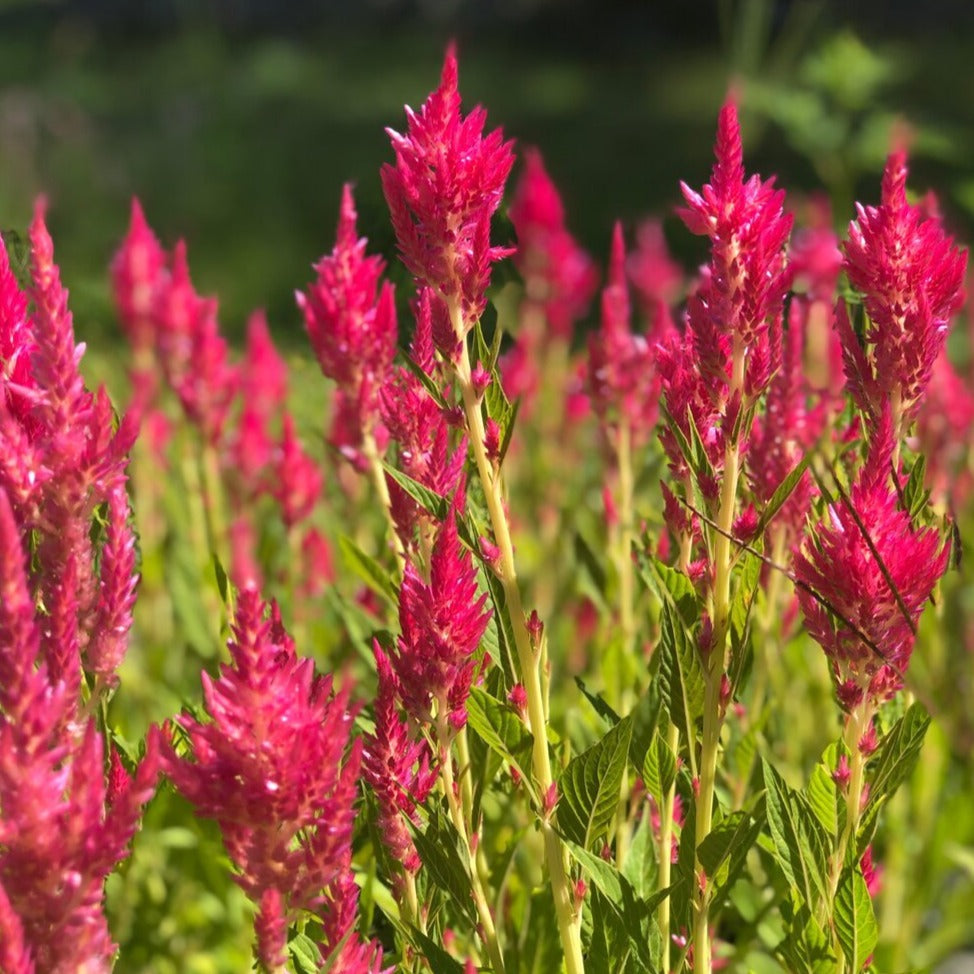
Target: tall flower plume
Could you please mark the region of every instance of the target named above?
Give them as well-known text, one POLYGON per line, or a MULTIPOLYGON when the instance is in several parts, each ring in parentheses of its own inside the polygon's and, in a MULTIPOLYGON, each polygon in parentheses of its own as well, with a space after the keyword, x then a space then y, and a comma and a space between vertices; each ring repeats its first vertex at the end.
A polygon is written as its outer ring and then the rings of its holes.
POLYGON ((512 142, 505 142, 499 129, 483 136, 487 112, 479 106, 466 116, 461 115, 457 60, 452 47, 446 54, 440 84, 417 113, 407 107, 407 134, 389 131, 397 163, 383 165, 381 176, 401 256, 409 271, 455 307, 462 321, 463 333, 455 335, 450 347, 439 347, 447 359, 455 356, 455 346, 484 310, 492 263, 511 253, 511 249, 490 246, 490 221, 501 201, 506 180, 513 163, 512 142))
POLYGON ((823 648, 832 666, 840 702, 850 710, 866 698, 881 702, 900 688, 912 653, 920 613, 947 565, 949 551, 935 529, 913 526, 909 513, 899 508, 897 492, 888 482, 894 441, 889 409, 883 413, 866 462, 846 499, 829 506, 828 519, 810 529, 800 550, 795 554, 795 573, 800 583, 798 596, 809 633, 823 648))
POLYGON ((364 436, 375 434, 380 440, 383 434, 379 413, 379 392, 391 368, 397 345, 397 324, 392 286, 387 282, 380 283, 385 264, 380 256, 366 254, 367 239, 358 237, 356 226, 357 217, 351 186, 346 185, 343 190, 335 248, 315 265, 317 279, 306 291, 295 294, 310 340, 324 374, 336 382, 338 389, 332 438, 336 446, 357 463, 364 436))
POLYGON ((893 421, 902 420, 896 435, 902 435, 915 415, 937 358, 945 344, 949 319, 960 307, 967 256, 945 232, 939 218, 906 201, 907 166, 905 152, 891 153, 883 175, 880 206, 872 208, 857 204, 858 220, 850 223, 844 266, 852 284, 863 293, 868 320, 863 337, 870 351, 865 356, 845 319, 840 316, 839 324, 847 355, 847 373, 852 394, 875 423, 886 399, 898 400, 893 421))
POLYGON ((455 511, 451 511, 438 532, 431 556, 429 580, 424 579, 411 562, 407 562, 400 592, 399 605, 400 636, 390 659, 406 712, 421 723, 433 720, 433 704, 437 707, 437 717, 446 718, 456 726, 462 726, 466 718, 465 703, 478 661, 475 654, 492 613, 484 607, 488 596, 477 594, 476 569, 469 551, 463 549, 458 536, 455 511))
MULTIPOLYGON (((258 907, 256 955, 267 970, 278 970, 283 962, 287 927, 307 912, 320 912, 327 935, 321 947, 326 960, 337 950, 355 952, 361 945, 352 931, 358 892, 351 878, 351 846, 362 742, 349 742, 352 719, 347 688, 335 694, 330 676, 315 676, 312 660, 298 657, 275 608, 267 618, 266 607, 254 589, 244 589, 240 594, 229 647, 232 663, 222 666, 217 680, 203 674, 204 705, 211 720, 205 724, 186 714, 178 718, 174 741, 184 735, 188 750, 181 756, 172 742, 164 752, 164 769, 178 789, 203 816, 216 818, 236 872, 234 878, 258 907)), ((377 950, 363 953, 363 962, 376 963, 377 950)))

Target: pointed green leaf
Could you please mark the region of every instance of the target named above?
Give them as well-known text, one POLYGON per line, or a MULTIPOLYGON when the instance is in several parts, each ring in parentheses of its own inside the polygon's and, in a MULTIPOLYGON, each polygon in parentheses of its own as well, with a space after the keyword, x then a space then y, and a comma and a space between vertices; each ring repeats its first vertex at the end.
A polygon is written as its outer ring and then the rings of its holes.
POLYGON ((878 940, 878 927, 871 899, 864 879, 858 866, 845 871, 840 880, 833 906, 833 920, 838 940, 852 972, 859 972, 874 949, 878 940))
POLYGON ((530 761, 533 745, 533 737, 521 718, 509 705, 502 703, 477 686, 471 688, 467 703, 468 724, 492 751, 517 770, 526 781, 530 781, 526 768, 530 769, 530 761))
POLYGON ((685 741, 696 741, 696 723, 703 713, 705 686, 704 677, 695 643, 673 606, 664 602, 661 615, 661 639, 658 651, 661 655, 659 677, 672 722, 678 727, 685 741))
POLYGON ((287 948, 297 974, 318 974, 321 967, 321 953, 312 939, 303 933, 297 933, 288 941, 287 948))
POLYGON ((395 606, 399 600, 389 572, 374 558, 366 553, 347 535, 339 535, 339 548, 345 568, 355 575, 373 591, 395 606))
POLYGON ((641 770, 641 775, 649 793, 660 808, 675 779, 677 770, 677 761, 676 756, 661 735, 657 733, 652 744, 646 753, 641 770))
POLYGON ((882 740, 869 766, 870 805, 881 802, 893 794, 912 773, 918 759, 931 718, 920 703, 914 703, 896 723, 882 740))
POLYGON ((448 516, 450 504, 448 499, 428 488, 387 462, 383 462, 382 466, 384 471, 422 508, 439 521, 444 521, 448 516))
POLYGON ((762 816, 754 818, 744 810, 734 812, 716 824, 698 848, 698 856, 712 887, 712 902, 719 904, 739 875, 744 866, 747 855, 763 826, 762 816))
POLYGON ((926 470, 926 460, 923 454, 919 454, 916 458, 910 471, 909 477, 902 491, 902 501, 904 509, 909 513, 911 520, 915 520, 926 505, 930 494, 924 487, 926 470))
POLYGON ((421 950, 423 958, 429 966, 432 974, 464 974, 465 967, 453 957, 439 944, 426 934, 414 927, 411 931, 412 939, 421 950))
POLYGON ((417 828, 413 830, 413 840, 421 860, 436 886, 447 894, 475 928, 477 922, 471 892, 471 880, 460 851, 460 838, 452 824, 445 818, 436 814, 434 810, 425 832, 417 828))
POLYGON ((559 779, 558 823, 561 831, 571 839, 586 848, 606 836, 617 812, 623 776, 626 772, 631 731, 631 718, 627 717, 590 748, 570 761, 559 779))
POLYGON ((586 685, 580 677, 575 676, 575 683, 581 692, 592 706, 595 711, 606 723, 610 727, 614 726, 619 723, 620 717, 604 699, 603 697, 588 690, 586 685))
POLYGON ((762 537, 775 516, 794 491, 812 459, 814 452, 810 450, 804 454, 800 462, 790 471, 778 486, 766 504, 760 516, 755 536, 762 537))
POLYGON ((827 898, 828 885, 826 881, 827 860, 830 844, 825 830, 803 796, 788 786, 767 759, 762 759, 766 794, 767 819, 774 844, 776 857, 788 881, 798 892, 806 904, 813 909, 827 898))
POLYGON ((840 801, 838 790, 832 775, 838 765, 839 754, 845 749, 841 741, 832 744, 826 749, 822 759, 813 769, 806 791, 806 795, 810 806, 827 833, 834 838, 838 837, 840 824, 840 809, 845 806, 840 801))
POLYGON ((417 379, 423 386, 435 403, 442 409, 448 408, 442 392, 437 386, 433 378, 423 371, 423 369, 410 357, 408 353, 403 353, 402 358, 403 364, 417 379))

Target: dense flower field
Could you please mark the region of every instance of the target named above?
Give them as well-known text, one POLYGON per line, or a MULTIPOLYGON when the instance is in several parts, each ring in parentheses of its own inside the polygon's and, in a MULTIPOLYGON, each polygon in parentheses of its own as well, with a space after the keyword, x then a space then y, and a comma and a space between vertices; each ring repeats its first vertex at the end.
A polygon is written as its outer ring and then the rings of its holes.
POLYGON ((909 194, 907 146, 892 147, 874 205, 860 206, 839 236, 823 199, 789 201, 773 180, 746 173, 735 98, 719 112, 712 175, 699 191, 684 183, 680 220, 705 245, 705 263, 689 276, 669 255, 660 223, 613 231, 605 275, 569 232, 561 200, 537 150, 525 149, 507 208, 513 237, 496 229, 517 152, 479 108, 463 113, 455 53, 448 51, 438 87, 397 133, 381 177, 405 278, 359 236, 353 186, 343 187, 336 240, 296 299, 321 376, 281 356, 259 311, 238 358, 221 335, 216 301, 194 290, 185 242, 164 249, 137 201, 110 272, 128 348, 130 397, 123 409, 89 388, 41 201, 21 261, 9 240, 0 263, 0 972, 124 971, 539 972, 892 972, 930 965, 972 942, 974 816, 969 802, 973 628, 958 525, 970 524, 974 391, 946 343, 963 305, 967 256, 946 231, 935 197, 909 194), (575 328, 597 299, 601 324, 579 346, 575 328))

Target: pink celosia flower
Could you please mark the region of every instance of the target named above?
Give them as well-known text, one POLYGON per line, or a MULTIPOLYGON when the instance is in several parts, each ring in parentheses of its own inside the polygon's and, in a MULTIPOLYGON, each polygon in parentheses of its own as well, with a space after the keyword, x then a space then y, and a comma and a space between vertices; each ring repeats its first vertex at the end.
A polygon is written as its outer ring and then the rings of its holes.
POLYGON ((379 391, 387 377, 396 351, 397 325, 392 286, 387 282, 379 283, 385 264, 380 257, 366 254, 366 239, 357 237, 355 208, 351 187, 346 185, 343 191, 335 248, 314 266, 318 276, 306 293, 296 292, 296 300, 303 313, 310 340, 323 372, 337 383, 338 389, 332 437, 334 443, 354 461, 359 461, 358 451, 365 435, 383 436, 379 420, 379 391))
POLYGON ((20 530, 5 491, 0 489, 0 736, 0 943, 0 957, 10 956, 13 970, 64 971, 109 972, 115 951, 102 910, 105 878, 126 855, 144 804, 152 794, 158 766, 156 736, 150 733, 146 755, 133 779, 115 770, 108 788, 105 775, 103 741, 92 719, 79 719, 77 692, 72 684, 56 678, 46 661, 62 652, 62 634, 48 616, 36 612, 20 530))
MULTIPOLYGON (((884 173, 879 207, 857 206, 858 220, 850 224, 844 266, 852 285, 863 293, 868 320, 863 337, 870 350, 867 358, 847 347, 847 374, 851 391, 859 406, 877 422, 884 402, 893 395, 900 400, 904 425, 894 433, 901 434, 915 415, 936 360, 944 346, 950 317, 961 305, 966 256, 944 232, 940 219, 926 216, 920 207, 909 204, 906 197, 907 158, 902 151, 890 155, 884 173)), ((850 328, 839 331, 846 346, 856 340, 850 328)))
POLYGON ((275 467, 275 480, 271 491, 279 505, 284 525, 290 529, 308 517, 321 494, 322 476, 317 464, 305 451, 295 431, 294 420, 290 413, 284 413, 282 435, 277 452, 275 467))
POLYGON ((557 189, 546 171, 541 155, 536 149, 527 149, 524 156, 524 167, 509 210, 509 215, 517 235, 518 247, 515 263, 525 282, 525 300, 539 305, 547 331, 542 340, 551 336, 570 341, 573 324, 585 313, 597 285, 598 274, 593 260, 576 242, 565 226, 564 208, 557 189))
POLYGON ((899 689, 913 649, 916 625, 923 607, 946 568, 949 552, 935 529, 914 527, 908 513, 898 508, 898 496, 888 481, 894 442, 888 410, 882 418, 866 462, 846 500, 829 506, 828 520, 811 528, 795 558, 795 575, 802 584, 797 594, 810 635, 822 646, 831 663, 841 705, 850 710, 865 698, 882 701, 899 689), (812 597, 809 588, 821 598, 812 597))
MULTIPOLYGON (((374 647, 378 676, 378 691, 375 703, 375 734, 366 738, 363 759, 363 773, 376 798, 380 836, 394 863, 398 863, 406 872, 417 873, 421 863, 410 835, 408 822, 419 824, 415 809, 425 801, 437 778, 436 772, 432 767, 432 755, 425 739, 411 734, 407 722, 400 717, 398 710, 399 685, 388 658, 376 642, 374 647)), ((393 882, 401 882, 401 877, 395 876, 393 882)))
POLYGON ((351 843, 362 742, 348 743, 353 715, 349 710, 347 689, 334 694, 330 677, 315 676, 312 660, 298 657, 276 611, 265 619, 265 606, 253 588, 241 591, 229 646, 232 664, 222 666, 218 680, 203 674, 204 701, 212 722, 202 723, 185 714, 176 720, 189 745, 186 755, 181 757, 171 743, 164 753, 164 770, 201 815, 217 819, 236 871, 235 880, 262 909, 258 924, 261 958, 278 958, 284 947, 281 937, 302 912, 324 910, 322 920, 330 932, 321 948, 326 959, 353 926, 357 889, 350 879, 351 843), (335 927, 335 914, 341 914, 341 924, 335 927))
POLYGON ((640 306, 653 331, 658 329, 657 320, 661 317, 668 317, 670 308, 678 298, 683 284, 683 269, 669 254, 661 222, 655 219, 647 219, 639 225, 636 232, 636 248, 628 257, 626 263, 627 276, 636 292, 640 306))
POLYGON ((406 712, 417 721, 428 722, 434 718, 433 707, 435 703, 437 717, 449 719, 455 726, 462 726, 466 718, 465 703, 478 661, 475 654, 492 613, 485 607, 487 595, 477 595, 477 572, 470 553, 461 546, 456 527, 456 514, 453 510, 439 529, 430 558, 429 582, 425 581, 411 562, 407 562, 400 591, 399 604, 400 635, 390 659, 406 712))
POLYGON ((407 107, 408 128, 405 136, 388 129, 396 157, 396 165, 384 164, 381 174, 401 257, 411 274, 457 307, 464 331, 438 347, 446 358, 454 357, 457 344, 484 310, 492 263, 513 252, 509 249, 490 246, 490 221, 501 201, 505 183, 513 162, 512 142, 504 142, 500 129, 483 136, 486 112, 478 106, 466 118, 461 114, 456 55, 451 47, 445 59, 439 88, 431 94, 417 114, 407 107))
MULTIPOLYGON (((623 422, 627 423, 637 444, 644 441, 654 428, 658 417, 660 382, 655 366, 655 357, 649 341, 644 336, 631 333, 631 312, 625 268, 626 264, 625 247, 621 225, 617 223, 614 227, 608 281, 602 293, 601 329, 589 337, 589 385, 591 401, 603 427, 614 427, 623 422)), ((662 335, 653 335, 654 340, 662 339, 662 335)))

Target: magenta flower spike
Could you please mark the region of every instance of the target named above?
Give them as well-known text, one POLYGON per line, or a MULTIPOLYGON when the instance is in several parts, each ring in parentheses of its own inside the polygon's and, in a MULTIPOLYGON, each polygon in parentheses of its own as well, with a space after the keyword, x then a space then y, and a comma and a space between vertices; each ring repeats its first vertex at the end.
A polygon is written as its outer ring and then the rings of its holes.
POLYGON ((800 550, 795 553, 795 575, 801 584, 797 593, 809 633, 822 646, 832 666, 839 702, 849 711, 865 699, 880 702, 892 696, 902 685, 914 645, 917 622, 924 605, 947 566, 949 550, 934 528, 915 528, 908 512, 899 509, 897 491, 890 485, 889 476, 894 440, 888 408, 882 417, 865 464, 847 498, 830 506, 827 520, 809 529, 800 550))
POLYGON ((526 299, 539 305, 549 332, 562 340, 570 340, 573 325, 587 310, 598 283, 598 272, 592 259, 578 244, 566 228, 564 208, 558 191, 547 172, 540 152, 534 148, 525 150, 524 167, 511 202, 509 215, 517 235, 518 247, 514 261, 525 282, 526 299))
MULTIPOLYGON (((378 691, 375 703, 375 734, 366 738, 363 759, 363 773, 377 800, 380 836, 393 862, 399 864, 405 872, 415 874, 419 870, 421 863, 410 834, 409 823, 418 824, 417 807, 423 804, 437 779, 429 746, 425 739, 410 734, 408 723, 399 715, 397 702, 400 694, 399 685, 389 659, 378 644, 374 643, 378 677, 378 691)), ((403 878, 397 874, 393 881, 401 883, 403 878)))
POLYGON ((136 354, 153 351, 156 339, 153 315, 156 288, 166 272, 167 257, 157 238, 147 223, 141 204, 137 198, 132 199, 129 230, 111 263, 110 270, 114 298, 120 322, 136 354))
POLYGON ((382 436, 379 413, 379 392, 390 371, 396 350, 398 330, 392 286, 387 282, 380 283, 385 264, 380 256, 366 254, 367 239, 358 237, 356 227, 357 218, 351 186, 346 184, 343 190, 335 247, 314 266, 318 278, 304 293, 296 292, 296 301, 303 314, 308 335, 323 372, 339 385, 332 441, 354 461, 359 461, 359 450, 366 435, 382 436))
POLYGON ((614 226, 608 281, 602 293, 601 329, 589 337, 588 383, 592 404, 603 428, 624 422, 628 424, 637 444, 643 442, 652 432, 657 422, 660 385, 654 354, 647 337, 631 332, 631 308, 626 271, 626 253, 621 223, 614 226))
POLYGON ((439 344, 439 352, 452 361, 457 353, 456 346, 484 311, 492 264, 513 252, 510 248, 490 246, 490 221, 501 201, 506 180, 513 163, 512 142, 505 142, 499 129, 483 136, 487 113, 479 106, 466 116, 461 115, 457 60, 452 45, 446 53, 440 84, 417 113, 406 107, 407 131, 404 135, 388 130, 396 158, 395 165, 385 164, 380 174, 402 260, 413 276, 455 307, 463 333, 454 333, 450 343, 439 344))
POLYGON ((763 182, 756 174, 745 181, 741 137, 735 102, 730 98, 720 111, 715 150, 716 160, 710 181, 699 194, 682 182, 681 187, 687 206, 678 212, 690 231, 710 237, 712 248, 709 285, 706 297, 707 310, 715 328, 734 337, 745 346, 753 346, 766 330, 770 319, 776 314, 788 282, 784 247, 792 227, 792 216, 783 211, 784 191, 774 189, 774 178, 763 182))
POLYGON ((283 522, 289 530, 309 516, 321 494, 322 486, 322 475, 317 464, 305 451, 296 433, 293 416, 288 411, 283 415, 281 440, 276 455, 273 494, 279 505, 283 522))
POLYGON ((42 656, 44 642, 60 643, 59 621, 37 615, 31 595, 27 559, 7 493, 0 489, 0 734, 0 925, 6 950, 18 961, 12 969, 64 972, 84 970, 109 972, 115 951, 102 910, 105 878, 126 855, 143 806, 153 792, 158 763, 156 738, 150 734, 146 754, 134 778, 116 774, 107 788, 102 738, 91 719, 79 720, 77 693, 72 685, 57 678, 42 656))
POLYGON ((240 594, 229 647, 232 663, 222 665, 217 680, 203 674, 204 701, 211 722, 202 723, 185 714, 176 720, 189 745, 184 756, 176 752, 177 731, 164 753, 164 770, 201 816, 216 818, 236 871, 235 880, 261 909, 257 922, 259 956, 267 966, 284 951, 286 928, 306 911, 320 912, 329 935, 321 948, 326 959, 350 931, 356 912, 357 889, 351 879, 351 845, 362 742, 349 743, 352 720, 347 688, 335 694, 330 677, 315 676, 312 660, 298 657, 275 609, 266 619, 266 607, 254 589, 244 589, 240 594))
POLYGON ((900 425, 893 435, 902 436, 917 412, 937 358, 945 344, 949 319, 961 307, 967 256, 944 231, 940 218, 926 215, 921 207, 909 204, 906 195, 907 166, 905 152, 894 152, 889 158, 883 175, 880 206, 874 208, 857 205, 858 219, 850 224, 844 266, 852 284, 863 293, 868 320, 864 334, 868 355, 847 347, 857 339, 842 319, 838 327, 846 350, 847 378, 858 404, 875 424, 887 399, 895 400, 894 418, 900 425))
POLYGON ((462 727, 466 720, 465 703, 478 661, 476 652, 492 613, 486 608, 487 594, 477 595, 477 572, 470 553, 462 547, 457 532, 456 511, 452 511, 440 528, 432 551, 429 582, 424 580, 411 562, 407 562, 400 591, 399 604, 400 635, 390 661, 398 683, 404 707, 408 715, 419 722, 430 723, 436 718, 446 719, 455 727, 462 727))

